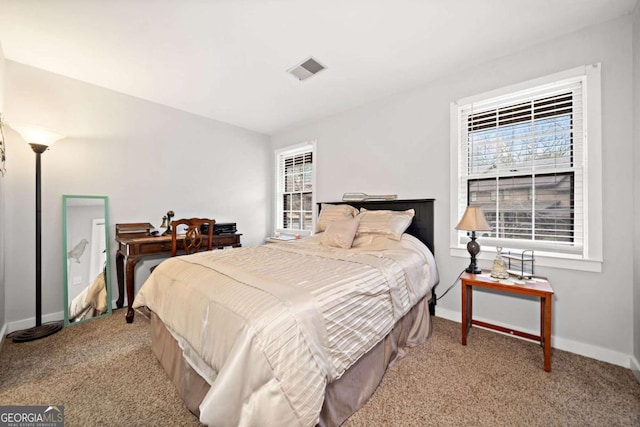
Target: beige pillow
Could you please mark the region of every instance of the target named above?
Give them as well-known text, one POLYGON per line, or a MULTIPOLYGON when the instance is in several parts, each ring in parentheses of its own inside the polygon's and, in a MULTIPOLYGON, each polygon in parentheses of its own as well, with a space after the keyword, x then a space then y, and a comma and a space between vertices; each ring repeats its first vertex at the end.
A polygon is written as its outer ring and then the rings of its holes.
POLYGON ((350 219, 358 215, 358 210, 352 206, 344 204, 335 205, 322 203, 320 214, 317 221, 316 232, 321 232, 325 230, 330 223, 337 220, 350 219))
POLYGON ((399 240, 411 223, 415 213, 414 209, 410 209, 405 211, 377 210, 368 210, 361 207, 359 216, 360 222, 357 234, 358 236, 366 234, 383 234, 395 240, 399 240))
POLYGON ((353 241, 357 231, 360 220, 358 217, 353 217, 355 218, 334 221, 329 224, 323 234, 321 240, 321 244, 327 246, 344 248, 346 249, 351 248, 353 241))

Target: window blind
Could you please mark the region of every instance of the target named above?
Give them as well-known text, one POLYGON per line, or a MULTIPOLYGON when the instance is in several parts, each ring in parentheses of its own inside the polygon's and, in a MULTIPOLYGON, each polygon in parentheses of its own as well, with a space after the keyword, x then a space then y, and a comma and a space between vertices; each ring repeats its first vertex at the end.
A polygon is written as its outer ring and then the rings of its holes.
POLYGON ((486 239, 501 239, 500 245, 512 247, 539 247, 561 252, 578 253, 582 251, 584 235, 584 190, 583 183, 584 163, 583 78, 575 78, 465 105, 459 108, 460 161, 459 168, 459 216, 468 204, 481 206, 493 230, 483 234, 486 239))
POLYGON ((313 153, 311 144, 281 152, 278 156, 278 228, 293 230, 312 230, 313 216, 313 153))

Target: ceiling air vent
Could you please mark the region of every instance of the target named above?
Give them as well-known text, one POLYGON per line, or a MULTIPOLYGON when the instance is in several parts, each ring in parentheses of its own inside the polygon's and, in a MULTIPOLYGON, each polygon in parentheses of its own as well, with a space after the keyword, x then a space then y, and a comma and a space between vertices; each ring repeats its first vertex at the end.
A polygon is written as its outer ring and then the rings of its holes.
POLYGON ((310 77, 327 68, 321 64, 316 60, 311 57, 306 60, 300 64, 287 71, 301 81, 305 80, 310 77))

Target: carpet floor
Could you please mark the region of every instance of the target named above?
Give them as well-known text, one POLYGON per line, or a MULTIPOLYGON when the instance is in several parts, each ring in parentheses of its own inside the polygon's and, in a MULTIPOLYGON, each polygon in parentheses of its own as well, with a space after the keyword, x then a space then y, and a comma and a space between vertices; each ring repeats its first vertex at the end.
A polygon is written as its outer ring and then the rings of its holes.
MULTIPOLYGON (((544 371, 542 349, 536 344, 477 328, 471 329, 467 347, 460 345, 460 324, 435 317, 433 335, 424 345, 411 349, 402 361, 389 369, 380 386, 367 404, 344 424, 348 427, 379 426, 640 426, 640 386, 629 369, 553 349, 551 374, 544 371)), ((198 420, 188 411, 150 349, 149 321, 138 314, 133 324, 125 324, 123 309, 110 316, 66 328, 54 335, 34 342, 16 344, 6 338, 0 350, 0 405, 64 405, 65 426, 199 426, 198 420)))

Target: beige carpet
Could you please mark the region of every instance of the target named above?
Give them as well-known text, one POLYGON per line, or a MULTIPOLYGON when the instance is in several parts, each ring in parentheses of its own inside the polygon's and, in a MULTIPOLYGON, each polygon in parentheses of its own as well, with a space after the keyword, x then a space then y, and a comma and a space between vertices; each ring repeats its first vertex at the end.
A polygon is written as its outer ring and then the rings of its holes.
MULTIPOLYGON (((345 426, 577 426, 640 426, 640 387, 630 370, 554 349, 551 374, 543 371, 542 350, 535 344, 476 328, 472 329, 466 348, 460 344, 460 324, 435 317, 433 336, 425 345, 412 349, 401 362, 390 369, 375 394, 366 405, 346 422, 345 426)), ((68 328, 55 335, 35 342, 15 344, 6 338, 0 353, 0 405, 65 405, 65 426, 198 426, 198 421, 185 407, 151 352, 147 320, 138 315, 133 324, 125 324, 123 309, 111 316, 68 328)))

